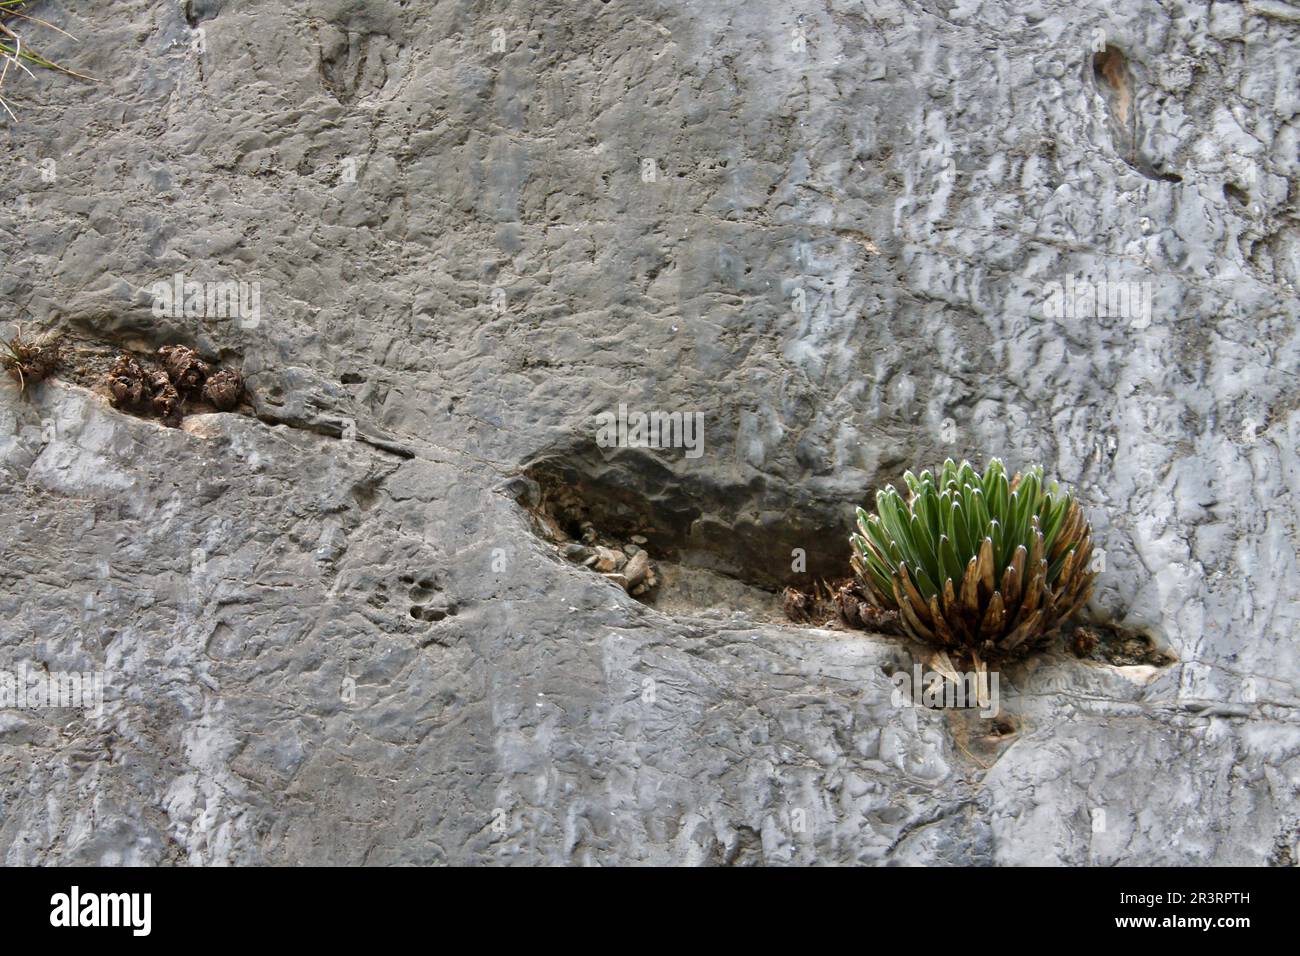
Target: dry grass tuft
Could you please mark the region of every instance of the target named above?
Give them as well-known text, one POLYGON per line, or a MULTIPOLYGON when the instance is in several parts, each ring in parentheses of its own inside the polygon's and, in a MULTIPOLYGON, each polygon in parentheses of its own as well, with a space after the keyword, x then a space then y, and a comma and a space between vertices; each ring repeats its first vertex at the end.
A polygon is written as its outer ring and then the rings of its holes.
POLYGON ((14 334, 10 339, 0 339, 0 363, 19 383, 21 389, 25 391, 28 384, 39 382, 55 370, 60 361, 61 340, 57 335, 46 333, 30 336, 18 325, 14 334))
POLYGON ((0 0, 0 106, 15 123, 18 119, 2 94, 11 72, 15 75, 22 73, 35 78, 28 64, 62 73, 70 76, 88 80, 92 78, 65 67, 46 58, 24 40, 23 35, 29 25, 51 30, 77 40, 65 31, 44 20, 23 12, 29 6, 25 0, 0 0))

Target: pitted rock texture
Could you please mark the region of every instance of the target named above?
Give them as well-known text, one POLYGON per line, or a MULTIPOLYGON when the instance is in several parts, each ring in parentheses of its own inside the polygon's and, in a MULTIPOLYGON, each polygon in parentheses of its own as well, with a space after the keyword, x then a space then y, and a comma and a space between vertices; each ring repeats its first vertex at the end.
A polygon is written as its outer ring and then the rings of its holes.
POLYGON ((1283 1, 740 2, 121 0, 107 20, 83 0, 34 4, 36 13, 81 38, 41 34, 43 52, 98 81, 44 74, 7 82, 0 209, 2 319, 146 351, 180 343, 245 374, 252 414, 196 414, 174 429, 116 411, 96 389, 60 373, 28 390, 0 385, 0 666, 106 673, 103 710, 0 710, 0 860, 6 863, 1278 864, 1300 859, 1297 522, 1300 233, 1296 224, 1300 11, 1283 1), (714 557, 753 565, 748 582, 788 580, 787 544, 817 561, 841 552, 852 506, 910 466, 1000 454, 1012 468, 1040 461, 1088 507, 1105 564, 1086 617, 1147 633, 1177 661, 1167 668, 1115 667, 1054 653, 1002 676, 1000 717, 900 706, 890 675, 910 671, 915 649, 888 637, 759 622, 715 608, 663 614, 564 558, 529 530, 527 464, 595 447, 595 415, 619 407, 705 414, 704 454, 607 448, 591 469, 625 482, 635 502, 669 502, 714 557), (257 283, 256 316, 155 315, 152 287, 180 273, 186 281, 257 283), (1116 316, 1076 298, 1053 309, 1053 288, 1106 280, 1151 303, 1116 316))

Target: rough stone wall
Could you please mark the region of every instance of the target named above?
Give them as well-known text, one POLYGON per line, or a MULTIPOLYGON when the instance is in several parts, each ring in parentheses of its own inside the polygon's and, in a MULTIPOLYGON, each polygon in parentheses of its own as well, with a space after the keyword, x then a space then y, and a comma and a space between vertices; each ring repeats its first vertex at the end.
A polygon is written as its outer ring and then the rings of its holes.
POLYGON ((775 0, 411 0, 120 0, 106 19, 87 1, 37 4, 81 42, 43 33, 45 51, 98 81, 43 75, 7 84, 0 208, 2 322, 41 322, 90 350, 186 343, 245 370, 253 400, 250 412, 191 416, 180 430, 119 412, 70 372, 28 390, 0 385, 0 667, 106 672, 103 712, 0 709, 0 859, 7 863, 1290 863, 1300 831, 1297 316, 1300 9, 1282 2, 775 0), (839 560, 850 506, 909 467, 951 456, 1041 463, 1080 493, 1106 556, 1089 616, 1147 633, 1177 661, 1167 668, 1115 667, 1055 653, 1004 676, 1002 733, 966 714, 895 706, 889 674, 912 666, 911 648, 894 638, 766 624, 728 613, 666 614, 637 602, 531 534, 521 470, 538 459, 592 464, 593 415, 618 406, 704 413, 705 454, 664 453, 616 473, 650 507, 692 507, 707 540, 771 541, 839 560), (155 315, 151 284, 180 272, 189 280, 258 283, 258 321, 155 315), (1150 295, 1150 309, 1109 316, 1053 289, 1104 280, 1150 295))

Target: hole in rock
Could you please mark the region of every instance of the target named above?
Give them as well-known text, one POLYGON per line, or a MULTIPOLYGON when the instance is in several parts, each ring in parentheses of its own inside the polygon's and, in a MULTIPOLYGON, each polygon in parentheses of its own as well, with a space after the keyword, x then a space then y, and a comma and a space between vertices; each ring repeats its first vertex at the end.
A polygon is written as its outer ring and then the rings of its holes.
MULTIPOLYGON (((185 416, 222 410, 251 415, 249 390, 239 374, 243 356, 231 349, 200 348, 191 338, 138 334, 128 329, 120 329, 111 338, 86 332, 84 319, 50 331, 58 348, 58 360, 48 377, 80 386, 106 399, 118 412, 153 421, 163 420, 177 426, 185 416), (194 361, 168 369, 168 359, 159 351, 164 345, 179 348, 194 361), (126 383, 139 389, 130 399, 113 393, 112 378, 125 370, 126 383), (218 375, 226 379, 227 388, 214 393, 204 386, 219 381, 218 375), (159 399, 169 398, 175 417, 160 409, 159 399), (187 381, 183 376, 193 365, 203 369, 187 381), (170 396, 158 385, 157 374, 165 387, 169 382, 173 389, 170 396), (121 359, 128 359, 130 368, 118 368, 121 359)), ((0 329, 0 338, 8 339, 12 332, 0 329)))
POLYGON ((409 610, 409 614, 413 619, 428 622, 438 622, 457 615, 458 609, 454 604, 446 607, 431 607, 420 605, 414 605, 409 610))
POLYGON ((1107 46, 1093 55, 1093 70, 1094 80, 1108 90, 1108 97, 1121 125, 1127 125, 1132 101, 1132 92, 1127 59, 1120 49, 1111 45, 1107 46))
POLYGON ((1164 667, 1176 662, 1172 652, 1161 648, 1149 635, 1110 624, 1089 623, 1085 624, 1067 625, 1061 629, 1067 649, 1077 658, 1119 666, 1146 665, 1156 667, 1164 667))
POLYGON ((1131 64, 1125 53, 1116 46, 1109 44, 1092 55, 1092 74, 1093 80, 1107 107, 1115 148, 1124 161, 1145 176, 1153 180, 1180 184, 1184 177, 1168 169, 1166 159, 1147 155, 1139 148, 1142 141, 1142 124, 1136 99, 1138 89, 1131 64))
POLYGON ((668 613, 739 612, 756 620, 789 622, 781 604, 783 587, 811 588, 816 581, 839 581, 851 574, 849 537, 854 519, 854 506, 866 496, 816 488, 812 483, 792 484, 734 463, 706 464, 647 449, 599 447, 593 442, 544 453, 524 465, 521 500, 533 517, 536 533, 557 546, 563 556, 600 574, 646 603, 668 613))
POLYGON ((1250 199, 1249 193, 1245 189, 1230 182, 1225 182, 1223 186, 1223 191, 1225 199, 1239 206, 1244 207, 1249 205, 1250 199))

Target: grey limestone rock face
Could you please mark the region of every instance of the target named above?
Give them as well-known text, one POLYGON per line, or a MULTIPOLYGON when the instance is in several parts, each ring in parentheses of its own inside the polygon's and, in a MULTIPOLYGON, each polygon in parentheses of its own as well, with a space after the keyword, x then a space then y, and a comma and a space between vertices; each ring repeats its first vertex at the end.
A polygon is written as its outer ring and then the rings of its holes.
POLYGON ((1299 228, 1300 11, 1283 2, 797 0, 412 2, 121 0, 106 21, 87 2, 40 3, 41 14, 81 39, 42 33, 43 51, 97 81, 43 74, 6 83, 0 211, 2 321, 56 329, 89 360, 181 342, 244 374, 249 400, 230 413, 197 410, 175 428, 112 407, 89 373, 70 366, 25 391, 0 383, 0 671, 102 673, 102 707, 0 707, 0 860, 7 864, 1293 864, 1300 834, 1299 228), (1074 489, 1093 520, 1102 568, 1085 619, 1147 635, 1172 663, 1161 667, 1078 659, 1060 648, 1000 676, 1001 716, 907 706, 895 690, 922 655, 898 637, 794 625, 755 610, 782 585, 846 571, 852 508, 908 468, 998 454, 1013 468, 1038 462, 1074 489), (639 600, 539 535, 538 506, 569 492, 643 569, 663 563, 656 592, 639 600), (703 417, 699 453, 602 445, 595 422, 620 407, 703 417), (176 275, 208 291, 196 310, 158 304, 176 275), (211 310, 214 283, 237 283, 235 309, 211 310))

